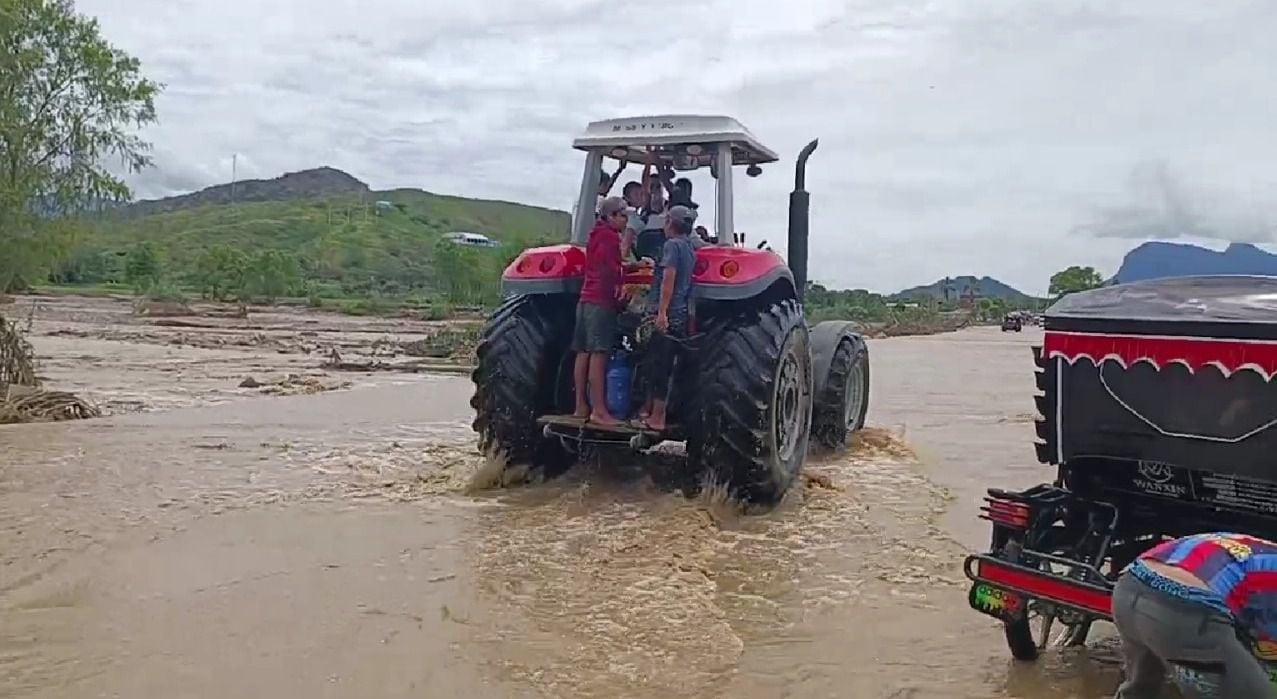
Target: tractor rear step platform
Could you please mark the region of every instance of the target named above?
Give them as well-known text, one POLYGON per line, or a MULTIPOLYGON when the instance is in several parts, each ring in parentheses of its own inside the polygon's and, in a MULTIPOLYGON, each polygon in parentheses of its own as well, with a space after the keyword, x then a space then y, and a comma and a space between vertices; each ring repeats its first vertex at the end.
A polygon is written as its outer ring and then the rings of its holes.
POLYGON ((627 422, 617 425, 605 425, 589 422, 585 419, 569 415, 547 415, 538 418, 537 423, 542 425, 545 436, 554 436, 574 441, 596 444, 619 446, 628 446, 635 449, 645 449, 666 440, 681 441, 681 431, 677 425, 670 425, 662 432, 640 427, 637 421, 627 422))

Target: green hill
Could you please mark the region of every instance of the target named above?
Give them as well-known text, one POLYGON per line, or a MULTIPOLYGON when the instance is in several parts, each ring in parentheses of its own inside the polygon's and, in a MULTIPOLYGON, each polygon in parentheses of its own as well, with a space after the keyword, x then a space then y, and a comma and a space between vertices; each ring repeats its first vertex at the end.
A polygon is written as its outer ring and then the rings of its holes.
POLYGON ((208 276, 219 268, 233 276, 238 265, 249 275, 253 260, 273 252, 275 262, 290 268, 290 295, 341 297, 377 295, 445 296, 457 303, 492 301, 502 268, 524 247, 566 240, 570 223, 565 212, 505 202, 461 198, 408 189, 377 192, 339 170, 323 168, 266 180, 235 183, 232 203, 229 184, 178 197, 138 203, 99 213, 84 221, 83 232, 74 249, 54 273, 53 282, 65 284, 125 283, 130 280, 130 256, 134 257, 133 276, 137 276, 142 248, 155 257, 165 280, 195 291, 206 291, 208 276), (482 233, 502 243, 498 248, 466 248, 441 239, 452 230, 482 233))
POLYGON ((966 297, 997 299, 1012 303, 1026 303, 1034 300, 1030 296, 1000 281, 987 276, 981 277, 967 275, 946 278, 927 285, 909 288, 888 297, 894 301, 910 301, 933 300, 945 302, 954 302, 966 297))

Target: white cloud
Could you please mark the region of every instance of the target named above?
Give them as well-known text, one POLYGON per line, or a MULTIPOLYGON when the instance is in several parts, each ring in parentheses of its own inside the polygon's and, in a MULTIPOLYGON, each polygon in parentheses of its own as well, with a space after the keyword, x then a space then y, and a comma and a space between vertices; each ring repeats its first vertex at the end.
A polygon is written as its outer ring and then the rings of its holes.
POLYGON ((792 155, 812 136, 822 138, 808 175, 813 197, 813 277, 828 283, 889 291, 957 274, 989 274, 1028 291, 1042 292, 1051 273, 1069 264, 1092 264, 1111 274, 1135 235, 1254 239, 1274 209, 1277 145, 1270 132, 1276 114, 1277 6, 1261 1, 1210 3, 1193 0, 956 0, 947 3, 880 0, 650 0, 640 3, 593 0, 472 0, 462 3, 408 1, 80 0, 78 8, 99 18, 109 39, 142 59, 146 71, 169 86, 158 104, 162 122, 145 134, 155 143, 158 168, 134 180, 140 195, 159 196, 227 180, 235 151, 241 177, 263 177, 328 163, 379 187, 405 186, 569 208, 582 159, 568 144, 590 119, 638 113, 723 112, 737 116, 785 159, 740 189, 736 226, 782 247, 792 155), (1131 177, 1150 162, 1165 163, 1204 223, 1195 231, 1158 230, 1176 219, 1154 214, 1131 177), (1119 237, 1069 233, 1116 214, 1128 220, 1145 213, 1119 237))

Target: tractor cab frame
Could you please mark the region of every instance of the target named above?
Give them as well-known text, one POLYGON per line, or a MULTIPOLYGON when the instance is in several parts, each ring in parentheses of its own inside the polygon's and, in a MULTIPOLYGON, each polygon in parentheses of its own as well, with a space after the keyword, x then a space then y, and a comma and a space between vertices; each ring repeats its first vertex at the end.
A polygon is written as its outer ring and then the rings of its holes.
POLYGON ((753 177, 761 173, 761 166, 779 160, 778 156, 763 145, 740 123, 728 117, 702 116, 671 116, 663 117, 617 119, 595 122, 589 125, 585 133, 574 140, 573 147, 587 153, 572 230, 572 242, 583 245, 593 222, 592 215, 597 187, 597 174, 604 165, 605 159, 635 163, 641 166, 650 153, 660 162, 678 171, 691 171, 708 167, 715 184, 716 235, 720 245, 730 245, 733 239, 734 211, 733 166, 749 166, 753 177))

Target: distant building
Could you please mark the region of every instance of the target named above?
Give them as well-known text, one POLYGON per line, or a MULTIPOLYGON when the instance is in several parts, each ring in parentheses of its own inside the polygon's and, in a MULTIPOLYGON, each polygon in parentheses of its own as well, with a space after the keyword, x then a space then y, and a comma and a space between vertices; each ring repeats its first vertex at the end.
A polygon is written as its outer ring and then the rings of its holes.
POLYGON ((444 235, 444 239, 448 240, 456 244, 480 247, 499 247, 500 243, 482 234, 466 232, 452 232, 444 235))
POLYGON ((380 210, 389 210, 395 207, 392 202, 381 200, 375 202, 376 208, 380 210))

